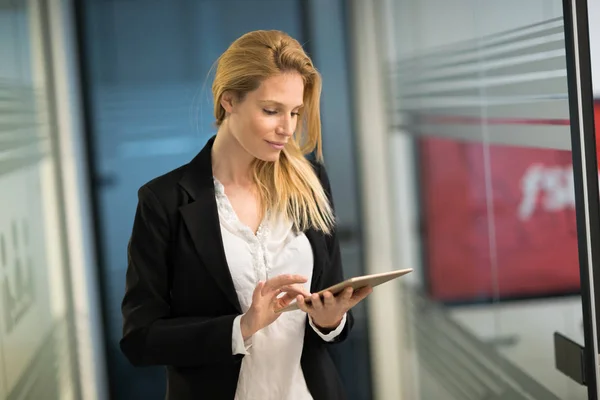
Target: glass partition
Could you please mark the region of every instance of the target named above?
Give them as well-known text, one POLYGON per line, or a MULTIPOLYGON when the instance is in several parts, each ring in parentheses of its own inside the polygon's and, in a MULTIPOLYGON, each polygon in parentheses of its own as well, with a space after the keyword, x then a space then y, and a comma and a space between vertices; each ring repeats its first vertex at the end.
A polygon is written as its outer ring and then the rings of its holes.
POLYGON ((576 207, 576 184, 571 146, 570 114, 563 9, 561 1, 509 1, 439 0, 435 1, 389 0, 379 13, 389 45, 386 54, 390 86, 389 103, 393 105, 389 138, 395 176, 396 224, 402 252, 397 261, 417 272, 404 282, 406 324, 410 338, 406 354, 410 379, 405 384, 408 399, 588 399, 587 389, 558 370, 555 365, 554 333, 559 332, 575 342, 584 343, 577 214, 585 211, 576 207))
POLYGON ((58 145, 55 124, 49 77, 49 49, 44 42, 45 1, 0 1, 0 399, 81 399, 77 362, 77 345, 70 289, 64 210, 61 198, 58 145))

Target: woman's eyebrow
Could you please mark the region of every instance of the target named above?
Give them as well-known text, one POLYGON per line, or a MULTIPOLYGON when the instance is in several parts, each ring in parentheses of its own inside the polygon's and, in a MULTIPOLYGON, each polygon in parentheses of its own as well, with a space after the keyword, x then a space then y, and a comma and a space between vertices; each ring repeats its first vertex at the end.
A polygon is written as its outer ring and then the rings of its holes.
MULTIPOLYGON (((285 107, 285 104, 282 103, 274 100, 260 100, 261 103, 265 103, 274 104, 283 107, 285 107)), ((303 107, 303 104, 301 104, 294 107, 295 108, 299 108, 303 107)))

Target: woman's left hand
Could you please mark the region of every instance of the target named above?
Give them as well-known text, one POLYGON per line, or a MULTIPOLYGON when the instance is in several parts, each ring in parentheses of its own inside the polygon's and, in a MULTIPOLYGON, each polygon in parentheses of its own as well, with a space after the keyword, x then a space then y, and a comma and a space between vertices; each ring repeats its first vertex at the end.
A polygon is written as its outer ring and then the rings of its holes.
POLYGON ((350 287, 345 289, 342 293, 337 296, 333 296, 331 292, 325 292, 322 299, 317 293, 311 295, 311 302, 307 303, 302 295, 297 296, 298 307, 312 318, 313 323, 319 328, 331 330, 335 329, 341 322, 345 313, 373 292, 371 287, 365 287, 355 291, 350 287))

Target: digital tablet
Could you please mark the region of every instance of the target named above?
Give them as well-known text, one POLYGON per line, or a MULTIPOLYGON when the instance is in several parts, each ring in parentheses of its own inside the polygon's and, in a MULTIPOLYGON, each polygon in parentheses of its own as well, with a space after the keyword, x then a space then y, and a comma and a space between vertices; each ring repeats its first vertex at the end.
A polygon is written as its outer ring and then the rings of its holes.
MULTIPOLYGON (((407 274, 413 271, 413 269, 402 269, 393 271, 362 276, 350 278, 323 290, 317 292, 321 297, 325 291, 329 291, 335 296, 341 293, 346 287, 351 287, 355 290, 369 286, 374 287, 407 274)), ((278 313, 296 310, 298 309, 297 303, 295 302, 277 311, 278 313)), ((305 300, 308 303, 312 302, 310 297, 305 300)))

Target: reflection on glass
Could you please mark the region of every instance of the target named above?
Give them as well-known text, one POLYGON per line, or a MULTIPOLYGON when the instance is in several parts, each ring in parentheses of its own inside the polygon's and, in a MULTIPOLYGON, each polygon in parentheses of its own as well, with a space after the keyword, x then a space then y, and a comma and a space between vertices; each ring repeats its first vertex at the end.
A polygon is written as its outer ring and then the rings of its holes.
POLYGON ((64 248, 64 233, 61 228, 55 164, 57 160, 51 146, 53 138, 49 123, 50 113, 47 102, 46 71, 47 61, 40 45, 41 19, 38 1, 0 1, 0 334, 0 398, 13 399, 29 398, 38 399, 73 399, 78 398, 73 315, 67 302, 64 248))
POLYGON ((413 379, 408 398, 423 399, 588 399, 586 391, 554 368, 553 333, 558 331, 582 343, 582 323, 572 159, 571 153, 563 20, 561 1, 531 2, 483 2, 463 0, 425 2, 402 0, 392 2, 398 19, 394 32, 393 72, 396 113, 390 140, 396 153, 402 136, 413 143, 415 187, 399 186, 410 179, 396 182, 397 198, 416 192, 414 216, 398 215, 398 221, 416 218, 421 229, 412 231, 419 249, 412 259, 419 260, 420 277, 406 286, 407 317, 405 322, 411 329, 413 379))

